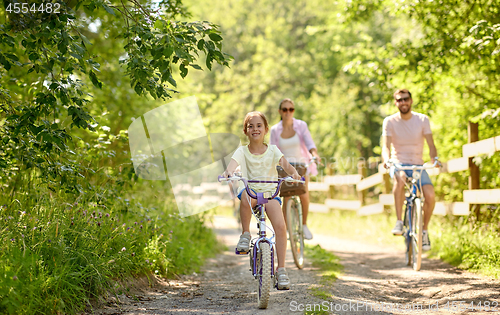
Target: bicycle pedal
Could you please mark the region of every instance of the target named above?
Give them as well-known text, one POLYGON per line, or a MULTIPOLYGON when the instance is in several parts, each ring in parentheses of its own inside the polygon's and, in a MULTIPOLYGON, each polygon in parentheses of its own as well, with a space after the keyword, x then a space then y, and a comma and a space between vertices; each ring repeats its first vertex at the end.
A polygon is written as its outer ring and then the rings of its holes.
POLYGON ((245 255, 249 254, 249 251, 243 252, 245 251, 241 251, 241 252, 236 249, 235 250, 235 254, 240 255, 245 255))

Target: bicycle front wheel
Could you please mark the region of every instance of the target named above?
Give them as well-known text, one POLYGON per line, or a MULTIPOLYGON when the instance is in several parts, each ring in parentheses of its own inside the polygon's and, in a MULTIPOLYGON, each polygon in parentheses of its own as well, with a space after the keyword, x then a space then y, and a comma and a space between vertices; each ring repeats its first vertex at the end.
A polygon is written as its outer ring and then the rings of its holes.
POLYGON ((406 258, 405 263, 408 267, 412 265, 412 238, 410 232, 410 222, 411 210, 411 206, 406 205, 405 207, 404 226, 404 235, 403 233, 405 245, 406 250, 405 257, 406 258))
POLYGON ((258 293, 258 306, 260 309, 264 309, 268 306, 271 284, 271 276, 272 272, 271 267, 271 252, 270 247, 268 243, 263 242, 259 244, 259 248, 256 259, 257 267, 258 293))
POLYGON ((422 202, 420 198, 416 198, 413 203, 412 220, 412 263, 414 271, 419 271, 421 267, 422 253, 422 241, 423 227, 423 223, 422 202))
POLYGON ((302 269, 304 265, 304 240, 302 218, 302 210, 300 202, 295 198, 290 198, 287 203, 286 211, 287 221, 287 227, 294 261, 296 265, 299 269, 302 269))

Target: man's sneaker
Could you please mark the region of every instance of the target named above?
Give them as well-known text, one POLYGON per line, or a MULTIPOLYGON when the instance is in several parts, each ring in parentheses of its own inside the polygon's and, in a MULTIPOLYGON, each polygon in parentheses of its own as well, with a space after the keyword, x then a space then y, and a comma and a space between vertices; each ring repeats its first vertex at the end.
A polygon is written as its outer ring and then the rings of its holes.
POLYGON ((423 231, 422 238, 422 250, 425 251, 429 251, 431 248, 431 243, 429 238, 428 231, 423 231))
POLYGON ((303 225, 303 227, 304 239, 309 240, 311 240, 313 238, 312 234, 308 228, 307 225, 303 225))
POLYGON ((240 237, 239 241, 236 248, 238 252, 249 252, 250 242, 251 238, 251 234, 248 232, 244 232, 240 237))
POLYGON ((276 277, 277 285, 277 289, 280 290, 289 290, 290 288, 290 280, 288 276, 285 268, 278 268, 278 269, 275 276, 276 277))
POLYGON ((395 226, 392 230, 392 234, 395 235, 402 235, 403 233, 403 221, 399 220, 397 220, 397 222, 395 226))

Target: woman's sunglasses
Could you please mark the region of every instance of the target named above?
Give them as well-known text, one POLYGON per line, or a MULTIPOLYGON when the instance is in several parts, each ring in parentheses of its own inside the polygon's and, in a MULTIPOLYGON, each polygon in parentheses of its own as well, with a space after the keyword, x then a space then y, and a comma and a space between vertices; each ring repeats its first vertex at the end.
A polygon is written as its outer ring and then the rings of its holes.
POLYGON ((288 112, 292 113, 294 112, 294 108, 282 108, 281 110, 286 113, 286 112, 290 111, 288 112))

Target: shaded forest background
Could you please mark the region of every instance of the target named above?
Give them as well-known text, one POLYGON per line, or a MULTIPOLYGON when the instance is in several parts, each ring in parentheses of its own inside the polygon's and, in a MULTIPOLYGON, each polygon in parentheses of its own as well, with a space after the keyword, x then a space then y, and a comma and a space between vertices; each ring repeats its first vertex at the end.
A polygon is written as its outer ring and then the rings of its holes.
MULTIPOLYGON (((392 93, 399 88, 408 88, 412 93, 414 100, 413 110, 427 114, 430 118, 439 157, 444 161, 462 156, 461 146, 467 143, 467 126, 469 121, 478 122, 480 140, 498 135, 500 116, 499 90, 500 44, 500 5, 493 1, 269 1, 220 1, 215 4, 195 1, 185 3, 190 7, 195 19, 207 19, 219 25, 225 39, 225 50, 235 58, 228 68, 217 67, 210 73, 195 73, 182 83, 183 91, 197 96, 206 120, 206 127, 213 132, 231 132, 241 135, 241 121, 247 111, 256 110, 264 112, 272 125, 280 121, 277 109, 281 99, 288 97, 296 101, 296 117, 307 121, 320 152, 334 172, 341 174, 357 172, 357 161, 361 159, 376 161, 381 152, 380 146, 381 126, 383 118, 397 111, 393 104, 392 93)), ((436 185, 440 200, 451 201, 462 200, 462 190, 468 188, 467 172, 440 175, 436 185)), ((483 156, 475 159, 481 170, 481 188, 495 188, 500 183, 499 154, 483 156)), ((424 158, 430 160, 426 152, 424 158)))

